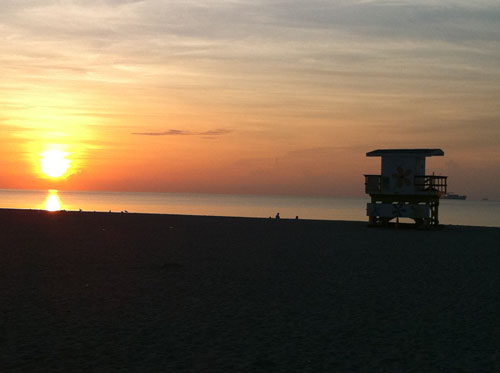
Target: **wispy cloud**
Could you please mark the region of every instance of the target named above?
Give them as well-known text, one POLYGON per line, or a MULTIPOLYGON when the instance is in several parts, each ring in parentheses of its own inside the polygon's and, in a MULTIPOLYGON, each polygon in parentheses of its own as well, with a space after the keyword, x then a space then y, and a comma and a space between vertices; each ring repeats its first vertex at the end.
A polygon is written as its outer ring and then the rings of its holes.
POLYGON ((227 134, 231 132, 230 130, 224 129, 215 129, 217 130, 213 130, 202 132, 200 132, 199 135, 208 136, 218 136, 227 134))
POLYGON ((193 135, 193 133, 189 131, 185 131, 181 130, 172 129, 170 130, 158 132, 133 132, 132 135, 151 136, 180 136, 193 135))
POLYGON ((151 136, 208 136, 208 137, 224 135, 229 133, 232 131, 225 129, 218 129, 200 132, 187 131, 183 130, 173 129, 157 132, 133 132, 132 135, 151 136))

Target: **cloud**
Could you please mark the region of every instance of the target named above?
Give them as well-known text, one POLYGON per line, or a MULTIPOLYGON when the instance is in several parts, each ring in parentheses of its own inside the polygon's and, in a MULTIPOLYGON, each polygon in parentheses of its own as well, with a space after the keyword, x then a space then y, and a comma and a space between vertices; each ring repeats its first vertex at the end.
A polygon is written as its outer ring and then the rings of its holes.
POLYGON ((158 132, 136 132, 132 133, 133 135, 152 136, 178 136, 189 135, 193 135, 193 133, 189 131, 185 131, 181 130, 172 129, 170 130, 158 132))
POLYGON ((215 129, 217 130, 212 130, 199 133, 199 135, 210 136, 217 136, 227 134, 231 132, 230 130, 224 129, 215 129))
MULTIPOLYGON (((18 2, 7 0, 0 15, 0 29, 7 42, 2 47, 11 58, 1 64, 10 68, 35 69, 38 75, 45 76, 56 70, 74 72, 71 77, 83 80, 105 76, 108 81, 128 82, 153 76, 172 83, 171 71, 182 78, 181 85, 191 82, 190 77, 233 79, 249 84, 278 79, 286 71, 327 77, 343 75, 348 79, 352 76, 392 74, 403 66, 405 73, 414 75, 435 71, 444 74, 449 67, 458 66, 453 76, 469 75, 477 71, 493 73, 498 65, 498 20, 500 8, 494 1, 469 2, 458 0, 412 2, 403 0, 362 1, 290 0, 286 2, 267 0, 245 1, 196 0, 142 1, 96 0, 87 1, 75 0, 64 6, 54 0, 18 2), (120 71, 122 65, 130 66, 136 70, 120 71)), ((202 85, 203 81, 197 78, 195 85, 202 85)))
POLYGON ((208 136, 208 137, 224 135, 229 133, 232 131, 225 129, 218 129, 201 132, 196 132, 174 129, 164 131, 156 132, 133 132, 132 135, 151 136, 208 136))

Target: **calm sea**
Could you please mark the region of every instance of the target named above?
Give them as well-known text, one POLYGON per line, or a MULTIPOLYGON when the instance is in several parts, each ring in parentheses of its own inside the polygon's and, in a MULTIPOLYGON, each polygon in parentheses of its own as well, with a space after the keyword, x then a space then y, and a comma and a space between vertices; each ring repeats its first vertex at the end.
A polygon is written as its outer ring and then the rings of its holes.
MULTIPOLYGON (((221 216, 256 217, 274 217, 278 211, 282 218, 294 218, 298 216, 303 219, 338 220, 366 221, 365 208, 369 198, 326 198, 275 196, 193 194, 165 193, 96 192, 13 190, 0 190, 0 208, 56 210, 110 211, 117 212, 126 211, 131 212, 221 216)), ((440 204, 440 222, 444 224, 500 227, 500 201, 442 200, 440 204)))

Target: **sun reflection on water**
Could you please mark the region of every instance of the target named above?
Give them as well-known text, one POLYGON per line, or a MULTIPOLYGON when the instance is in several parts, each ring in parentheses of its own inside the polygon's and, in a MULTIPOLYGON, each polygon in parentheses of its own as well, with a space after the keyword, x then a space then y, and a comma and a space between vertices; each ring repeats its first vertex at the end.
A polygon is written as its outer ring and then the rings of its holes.
POLYGON ((57 211, 61 210, 61 202, 59 198, 57 190, 49 190, 48 193, 45 203, 45 210, 50 211, 57 211))

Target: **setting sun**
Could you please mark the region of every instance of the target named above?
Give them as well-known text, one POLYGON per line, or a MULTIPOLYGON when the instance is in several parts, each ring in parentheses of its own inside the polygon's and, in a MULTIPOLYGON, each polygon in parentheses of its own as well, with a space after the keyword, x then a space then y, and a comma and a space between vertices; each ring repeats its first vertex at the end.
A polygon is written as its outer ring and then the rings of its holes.
POLYGON ((54 149, 43 151, 42 155, 41 164, 42 172, 48 176, 54 178, 60 177, 64 175, 67 171, 70 166, 70 160, 66 159, 67 153, 60 150, 54 149))

